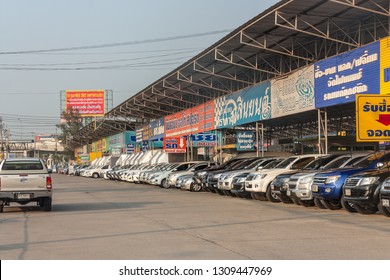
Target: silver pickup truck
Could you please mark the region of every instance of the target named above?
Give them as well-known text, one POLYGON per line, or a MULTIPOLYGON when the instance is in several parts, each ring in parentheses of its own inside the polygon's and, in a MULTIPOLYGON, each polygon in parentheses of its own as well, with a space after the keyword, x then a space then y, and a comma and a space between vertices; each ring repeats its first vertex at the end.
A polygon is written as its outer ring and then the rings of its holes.
POLYGON ((14 158, 3 160, 0 164, 0 212, 3 212, 5 206, 9 206, 12 201, 24 205, 30 202, 35 202, 45 211, 51 211, 52 205, 52 181, 49 170, 41 159, 31 158, 14 158))

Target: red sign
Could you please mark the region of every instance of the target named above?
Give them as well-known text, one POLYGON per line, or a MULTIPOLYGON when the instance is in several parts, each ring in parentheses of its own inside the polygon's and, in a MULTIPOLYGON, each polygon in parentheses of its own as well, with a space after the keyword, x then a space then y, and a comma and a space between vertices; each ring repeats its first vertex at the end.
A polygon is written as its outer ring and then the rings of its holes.
POLYGON ((67 112, 70 108, 77 109, 82 117, 91 116, 103 116, 105 112, 104 113, 105 101, 105 90, 67 90, 66 93, 66 110, 67 112))
POLYGON ((171 138, 164 138, 164 151, 168 153, 185 153, 186 151, 186 139, 181 137, 175 137, 171 138))
POLYGON ((195 134, 201 132, 207 131, 214 130, 215 126, 214 121, 214 101, 210 101, 195 107, 181 111, 172 115, 167 116, 164 118, 165 128, 165 137, 174 137, 195 134))

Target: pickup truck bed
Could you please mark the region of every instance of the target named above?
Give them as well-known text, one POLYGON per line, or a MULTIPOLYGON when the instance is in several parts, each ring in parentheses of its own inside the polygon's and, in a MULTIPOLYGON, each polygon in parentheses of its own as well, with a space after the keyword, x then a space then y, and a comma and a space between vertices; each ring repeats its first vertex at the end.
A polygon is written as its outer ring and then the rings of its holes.
POLYGON ((51 211, 52 199, 52 182, 51 177, 47 168, 41 159, 29 158, 22 158, 18 159, 5 159, 0 164, 0 212, 3 212, 5 206, 9 206, 12 201, 23 205, 32 202, 37 202, 38 205, 46 211, 51 211))

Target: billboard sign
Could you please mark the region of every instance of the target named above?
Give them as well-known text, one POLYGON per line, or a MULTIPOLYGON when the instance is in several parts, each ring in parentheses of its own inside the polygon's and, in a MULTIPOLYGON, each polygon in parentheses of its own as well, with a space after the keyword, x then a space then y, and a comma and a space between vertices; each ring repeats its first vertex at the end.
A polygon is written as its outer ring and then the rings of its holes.
POLYGON ((220 97, 215 100, 215 127, 216 129, 232 127, 271 118, 271 104, 270 83, 266 82, 259 85, 241 91, 233 94, 220 97))
POLYGON ((216 139, 217 141, 216 133, 215 131, 211 131, 209 132, 204 132, 196 134, 191 135, 191 142, 193 147, 205 147, 216 146, 217 144, 216 139))
POLYGON ((237 151, 254 151, 255 149, 255 132, 253 131, 238 131, 237 134, 237 146, 236 144, 237 151))
POLYGON ((165 117, 164 121, 165 123, 165 137, 176 137, 189 135, 214 129, 214 101, 210 101, 189 109, 187 109, 179 112, 165 117))
POLYGON ((315 109, 314 86, 314 65, 311 65, 295 72, 292 74, 282 78, 271 81, 272 103, 272 118, 275 118, 303 112, 315 109))
POLYGON ((150 134, 149 140, 155 140, 164 137, 165 128, 164 127, 164 118, 160 118, 160 119, 150 122, 149 126, 151 131, 151 136, 150 134))
POLYGON ((185 153, 186 151, 186 139, 183 137, 172 137, 168 138, 164 138, 164 151, 168 153, 185 153))
POLYGON ((380 46, 379 41, 371 44, 334 57, 323 60, 314 64, 315 94, 316 108, 321 108, 355 101, 356 94, 380 94, 380 46))
POLYGON ((77 109, 81 116, 84 117, 103 116, 105 112, 105 90, 67 90, 65 95, 66 103, 65 109, 67 112, 70 108, 77 109))
POLYGON ((390 96, 378 95, 356 95, 356 142, 368 142, 389 141, 390 137, 390 96))

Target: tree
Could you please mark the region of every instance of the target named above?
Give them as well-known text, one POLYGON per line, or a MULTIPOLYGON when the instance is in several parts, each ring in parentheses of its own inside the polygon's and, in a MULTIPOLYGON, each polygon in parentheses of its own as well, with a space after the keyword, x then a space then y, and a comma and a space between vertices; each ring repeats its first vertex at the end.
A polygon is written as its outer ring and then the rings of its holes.
POLYGON ((71 106, 66 112, 65 110, 62 114, 62 119, 66 120, 65 121, 57 126, 61 130, 61 134, 58 135, 58 140, 62 142, 65 150, 68 155, 73 155, 74 151, 74 147, 71 143, 72 135, 76 134, 83 126, 82 122, 82 118, 79 113, 78 109, 73 109, 71 106))

